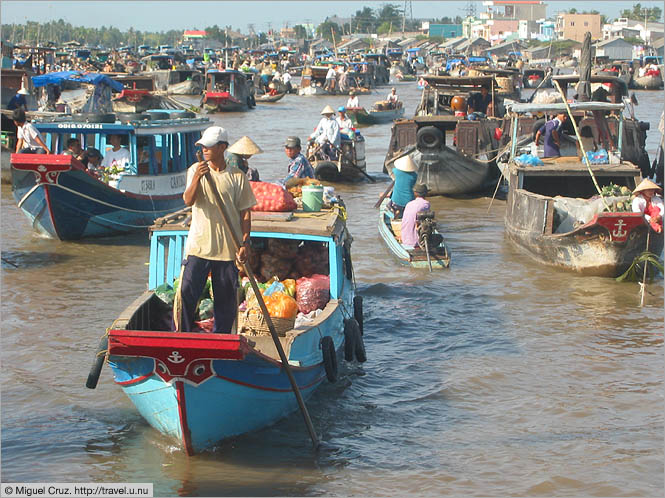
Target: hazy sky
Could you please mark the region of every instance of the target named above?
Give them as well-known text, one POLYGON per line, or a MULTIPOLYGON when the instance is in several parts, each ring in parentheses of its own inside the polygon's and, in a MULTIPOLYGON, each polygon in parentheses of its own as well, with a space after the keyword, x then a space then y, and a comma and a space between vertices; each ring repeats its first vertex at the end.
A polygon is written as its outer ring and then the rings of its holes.
MULTIPOLYGON (((318 0, 300 1, 198 1, 173 0, 124 2, 120 1, 88 0, 70 1, 2 0, 0 10, 2 23, 24 23, 28 20, 43 22, 62 19, 76 26, 113 26, 124 31, 130 27, 143 31, 162 31, 172 29, 192 29, 215 25, 222 26, 230 25, 235 29, 247 33, 249 23, 253 24, 256 31, 266 31, 270 28, 281 28, 287 23, 291 26, 305 22, 319 23, 329 16, 350 17, 365 6, 376 9, 389 2, 404 8, 404 0, 387 1, 322 1, 318 0)), ((658 6, 663 8, 663 1, 551 1, 547 2, 547 14, 553 15, 560 10, 567 10, 574 7, 580 10, 597 10, 611 18, 617 17, 622 9, 629 9, 636 3, 651 7, 658 6)), ((420 1, 414 0, 407 9, 407 16, 412 12, 414 18, 432 18, 464 16, 468 1, 420 1)), ((481 1, 475 1, 475 8, 479 12, 485 9, 481 1)))

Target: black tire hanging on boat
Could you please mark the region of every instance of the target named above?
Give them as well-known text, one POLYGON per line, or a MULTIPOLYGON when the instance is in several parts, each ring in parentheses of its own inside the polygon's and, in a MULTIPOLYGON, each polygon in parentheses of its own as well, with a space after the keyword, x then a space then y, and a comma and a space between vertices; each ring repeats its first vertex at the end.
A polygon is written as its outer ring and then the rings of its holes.
POLYGON ((330 336, 324 336, 321 341, 321 345, 323 362, 327 378, 329 382, 334 383, 337 381, 338 373, 337 357, 336 355, 334 343, 330 336))
POLYGON ((78 113, 71 116, 72 121, 76 122, 97 123, 113 123, 117 120, 115 114, 111 113, 78 113))
POLYGON ((161 111, 148 111, 144 114, 148 114, 150 116, 151 120, 166 120, 170 118, 170 113, 161 111))
POLYGON ((434 126, 426 126, 418 130, 416 136, 418 147, 422 149, 438 149, 443 143, 444 136, 442 131, 434 126))
POLYGON ((148 121, 151 119, 149 115, 144 113, 120 112, 116 114, 116 119, 122 123, 126 123, 134 121, 148 121))
POLYGON ((338 179, 339 175, 339 171, 337 166, 334 162, 330 161, 318 161, 314 169, 315 178, 320 180, 327 181, 334 181, 338 179))
POLYGON ((108 336, 104 335, 100 340, 93 362, 93 363, 86 382, 86 387, 90 389, 95 389, 106 357, 106 352, 108 349, 108 336))
POLYGON ((363 305, 363 300, 362 296, 354 296, 353 301, 354 313, 354 317, 357 322, 359 326, 360 334, 364 336, 364 328, 363 305))
POLYGON ((353 361, 355 354, 355 344, 357 340, 357 329, 350 324, 351 319, 347 319, 349 320, 345 320, 344 335, 345 335, 344 356, 345 360, 349 362, 353 361))

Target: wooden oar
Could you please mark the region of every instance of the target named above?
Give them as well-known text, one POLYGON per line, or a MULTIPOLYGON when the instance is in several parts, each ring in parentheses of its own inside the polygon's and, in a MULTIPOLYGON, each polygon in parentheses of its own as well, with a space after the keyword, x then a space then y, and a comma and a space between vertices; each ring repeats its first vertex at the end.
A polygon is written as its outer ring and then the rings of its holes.
POLYGON ((425 248, 427 259, 427 261, 429 266, 429 270, 430 274, 432 272, 432 268, 431 259, 429 251, 429 236, 425 241, 425 248))
MULTIPOLYGON (((315 450, 319 447, 320 444, 316 433, 314 429, 308 412, 279 338, 261 293, 250 265, 245 262, 241 263, 256 297, 260 308, 266 321, 276 348, 278 352, 283 366, 288 377, 304 419, 315 450)), ((225 228, 232 238, 234 252, 237 253, 241 245, 236 233, 232 227, 221 196, 211 176, 210 171, 204 175, 209 184, 216 201, 219 206, 225 228)), ((200 151, 198 151, 197 158, 200 154, 200 151)))
POLYGON ((378 208, 386 197, 388 195, 389 195, 392 190, 394 186, 395 181, 393 180, 389 185, 387 189, 382 193, 379 199, 375 205, 374 204, 374 208, 378 208))

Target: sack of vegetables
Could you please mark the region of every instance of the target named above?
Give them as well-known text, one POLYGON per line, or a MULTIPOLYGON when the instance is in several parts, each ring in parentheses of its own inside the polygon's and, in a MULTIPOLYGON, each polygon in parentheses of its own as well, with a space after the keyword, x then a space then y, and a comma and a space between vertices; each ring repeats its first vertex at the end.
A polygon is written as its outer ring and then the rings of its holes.
POLYGON ((253 211, 264 211, 275 212, 294 211, 297 207, 292 195, 280 185, 266 182, 250 182, 251 187, 258 203, 250 209, 253 211))

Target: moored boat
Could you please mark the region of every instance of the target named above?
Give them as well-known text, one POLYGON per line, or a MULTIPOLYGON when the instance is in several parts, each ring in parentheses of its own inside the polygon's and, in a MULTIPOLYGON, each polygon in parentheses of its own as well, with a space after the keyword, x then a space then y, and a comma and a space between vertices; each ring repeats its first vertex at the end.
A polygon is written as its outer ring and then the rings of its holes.
MULTIPOLYGON (((187 454, 199 453, 230 437, 255 431, 273 424, 299 408, 271 335, 245 320, 246 313, 239 310, 233 334, 171 332, 171 308, 157 297, 155 289, 165 283, 170 285, 179 273, 188 231, 187 214, 183 213, 157 221, 152 229, 149 288, 118 317, 108 335, 108 361, 117 383, 152 427, 177 441, 187 454)), ((329 299, 314 318, 279 325, 276 331, 303 400, 308 399, 324 381, 335 382, 338 376, 338 363, 343 356, 347 361, 366 359, 362 335, 362 299, 355 295, 350 248, 352 241, 338 207, 318 212, 316 218, 300 211, 253 216, 251 238, 254 254, 284 257, 275 250, 286 247, 300 255, 316 253, 323 264, 317 279, 329 280, 329 299)))
POLYGON ((398 101, 396 108, 390 108, 385 101, 374 102, 374 105, 368 111, 364 108, 360 107, 356 108, 347 108, 346 113, 355 125, 368 125, 385 123, 389 123, 404 116, 405 111, 401 101, 398 101))
MULTIPOLYGON (((440 242, 433 247, 427 246, 423 243, 423 247, 408 248, 403 245, 400 240, 400 234, 401 220, 396 221, 391 211, 387 207, 390 199, 385 199, 381 205, 379 213, 378 228, 380 236, 393 255, 402 263, 415 268, 427 268, 438 269, 448 268, 451 260, 449 252, 442 236, 440 242)), ((432 222, 432 233, 441 235, 432 220, 432 222)))
POLYGON ((220 112, 243 111, 253 108, 256 104, 251 80, 245 73, 235 70, 208 70, 206 74, 206 85, 203 97, 201 101, 202 107, 208 112, 220 112))
POLYGON ((259 103, 272 103, 276 102, 280 100, 285 96, 286 92, 282 92, 284 93, 278 93, 274 95, 266 94, 256 98, 256 102, 259 103))
POLYGON ((177 118, 178 113, 173 113, 173 118, 151 120, 149 116, 134 122, 94 123, 76 122, 71 119, 58 119, 33 123, 41 133, 53 154, 11 154, 13 195, 18 205, 30 220, 35 230, 45 235, 63 240, 74 240, 89 237, 115 235, 149 227, 155 219, 182 208, 184 204, 182 197, 185 188, 187 168, 195 161, 195 142, 200 136, 200 132, 211 124, 207 118, 177 118), (96 173, 72 156, 63 154, 68 138, 78 138, 84 146, 94 147, 106 155, 107 136, 119 135, 129 151, 130 161, 126 170, 96 173))
POLYGON ((341 131, 341 141, 339 150, 337 150, 337 159, 333 161, 323 154, 320 146, 314 142, 310 143, 305 154, 313 168, 316 178, 320 180, 335 182, 354 182, 368 179, 369 175, 366 172, 365 145, 365 140, 358 130, 348 130, 346 129, 341 131))
MULTIPOLYGON (((509 180, 509 188, 505 218, 506 235, 513 243, 540 263, 586 275, 616 277, 625 271, 637 256, 647 249, 659 255, 663 248, 663 235, 653 231, 640 213, 625 212, 630 206, 630 196, 626 195, 612 198, 600 196, 586 164, 577 155, 542 159, 541 164, 535 165, 516 159, 522 151, 514 144, 508 160, 498 165, 509 180)), ((618 142, 611 152, 607 163, 590 165, 599 188, 614 185, 625 187, 624 194, 630 194, 640 176, 640 169, 631 162, 621 160, 621 133, 618 142)), ((543 105, 516 104, 510 109, 513 113, 513 129, 519 129, 518 119, 525 113, 546 112, 553 113, 565 111, 564 103, 543 105)), ((570 104, 571 111, 622 111, 622 104, 592 102, 570 104)))

